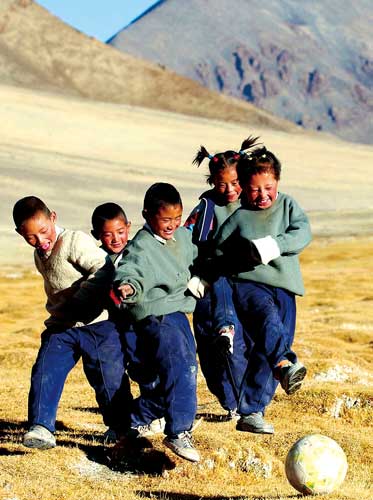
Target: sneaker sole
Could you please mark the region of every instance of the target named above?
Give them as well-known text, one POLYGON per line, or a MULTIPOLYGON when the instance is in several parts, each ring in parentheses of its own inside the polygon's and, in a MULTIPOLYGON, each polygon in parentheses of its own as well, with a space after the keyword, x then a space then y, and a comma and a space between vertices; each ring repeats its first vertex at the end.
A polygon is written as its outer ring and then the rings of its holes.
POLYGON ((307 371, 306 367, 301 367, 296 372, 295 374, 288 379, 286 388, 285 389, 286 394, 291 395, 298 391, 301 387, 303 381, 306 375, 307 371))
POLYGON ((23 445, 29 448, 42 449, 50 449, 56 447, 56 444, 47 442, 39 439, 37 438, 28 438, 23 441, 23 445))
POLYGON ((176 454, 178 456, 192 462, 199 462, 200 460, 200 456, 194 455, 195 456, 190 455, 186 452, 187 453, 183 453, 183 450, 180 449, 175 447, 165 439, 163 442, 163 444, 176 454))

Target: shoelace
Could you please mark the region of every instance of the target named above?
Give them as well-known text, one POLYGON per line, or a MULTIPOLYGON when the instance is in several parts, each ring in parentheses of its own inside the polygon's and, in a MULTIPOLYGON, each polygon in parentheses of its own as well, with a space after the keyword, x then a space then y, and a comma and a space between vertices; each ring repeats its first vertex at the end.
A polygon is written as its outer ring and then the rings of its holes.
POLYGON ((192 437, 190 432, 189 431, 185 431, 179 435, 179 440, 180 438, 185 446, 186 447, 193 448, 192 441, 191 442, 192 437))

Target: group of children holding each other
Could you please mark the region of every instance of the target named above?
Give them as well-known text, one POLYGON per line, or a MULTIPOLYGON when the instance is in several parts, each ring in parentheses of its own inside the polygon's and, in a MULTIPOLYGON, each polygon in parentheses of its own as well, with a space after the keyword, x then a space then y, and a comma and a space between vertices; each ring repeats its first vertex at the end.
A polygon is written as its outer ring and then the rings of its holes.
POLYGON ((92 216, 92 235, 102 243, 100 249, 91 237, 82 232, 63 229, 56 224, 56 214, 34 195, 23 198, 14 205, 13 214, 17 232, 35 249, 35 263, 44 280, 49 317, 41 337, 41 347, 32 370, 28 412, 29 428, 24 437, 24 446, 45 449, 56 446, 54 434, 57 408, 67 375, 81 357, 87 378, 94 391, 106 426, 105 440, 121 438, 122 445, 141 436, 164 432, 164 444, 180 457, 196 463, 201 458, 191 438, 197 407, 197 372, 196 343, 201 368, 208 386, 230 417, 237 420, 236 430, 258 433, 273 434, 273 426, 263 418, 279 382, 288 395, 300 389, 306 370, 291 349, 294 336, 296 313, 295 296, 304 294, 298 255, 312 240, 307 216, 293 198, 278 191, 281 166, 275 155, 250 136, 238 150, 211 155, 202 146, 194 161, 199 165, 208 157, 210 190, 202 194, 199 203, 182 227, 183 206, 179 193, 172 185, 160 182, 152 185, 145 194, 142 214, 146 223, 127 244, 130 224, 122 208, 114 203, 106 203, 97 207, 92 216), (132 399, 129 377, 139 384, 140 397, 132 399), (193 313, 194 337, 187 318, 186 313, 193 313))

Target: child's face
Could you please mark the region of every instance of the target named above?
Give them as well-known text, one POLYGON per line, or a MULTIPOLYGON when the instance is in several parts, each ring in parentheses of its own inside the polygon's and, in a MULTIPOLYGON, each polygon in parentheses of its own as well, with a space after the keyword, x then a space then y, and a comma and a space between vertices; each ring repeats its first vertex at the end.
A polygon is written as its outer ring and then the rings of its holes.
POLYGON ((117 217, 110 220, 105 221, 103 225, 100 233, 99 238, 105 250, 109 253, 114 254, 118 254, 122 252, 128 241, 129 232, 131 224, 130 222, 126 222, 122 217, 117 217))
POLYGON ((214 176, 213 180, 214 188, 222 197, 224 201, 228 204, 237 201, 241 193, 242 189, 239 183, 236 168, 236 166, 231 166, 220 171, 214 176))
POLYGON ((154 233, 159 236, 166 240, 172 239, 174 233, 181 223, 182 215, 183 210, 181 205, 177 204, 178 205, 167 205, 160 208, 156 214, 150 216, 146 216, 146 220, 154 233))
POLYGON ((53 248, 56 241, 56 230, 55 226, 56 216, 56 212, 51 212, 50 218, 41 211, 36 213, 33 217, 24 221, 22 225, 17 231, 25 240, 28 244, 35 248, 40 252, 45 253, 50 252, 53 248))
POLYGON ((244 187, 244 191, 250 206, 257 210, 262 210, 270 208, 276 199, 278 194, 278 180, 276 180, 272 172, 266 171, 251 176, 250 180, 248 182, 244 187))

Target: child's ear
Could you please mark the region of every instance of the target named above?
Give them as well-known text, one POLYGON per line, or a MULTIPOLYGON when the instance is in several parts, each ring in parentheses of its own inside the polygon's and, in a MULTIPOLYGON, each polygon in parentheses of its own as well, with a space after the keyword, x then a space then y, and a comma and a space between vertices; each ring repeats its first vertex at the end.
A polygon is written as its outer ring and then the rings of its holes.
POLYGON ((55 223, 57 219, 57 215, 55 211, 52 211, 50 215, 50 220, 54 223, 55 223))
POLYGON ((145 209, 142 210, 142 215, 144 219, 147 219, 147 210, 145 209))

